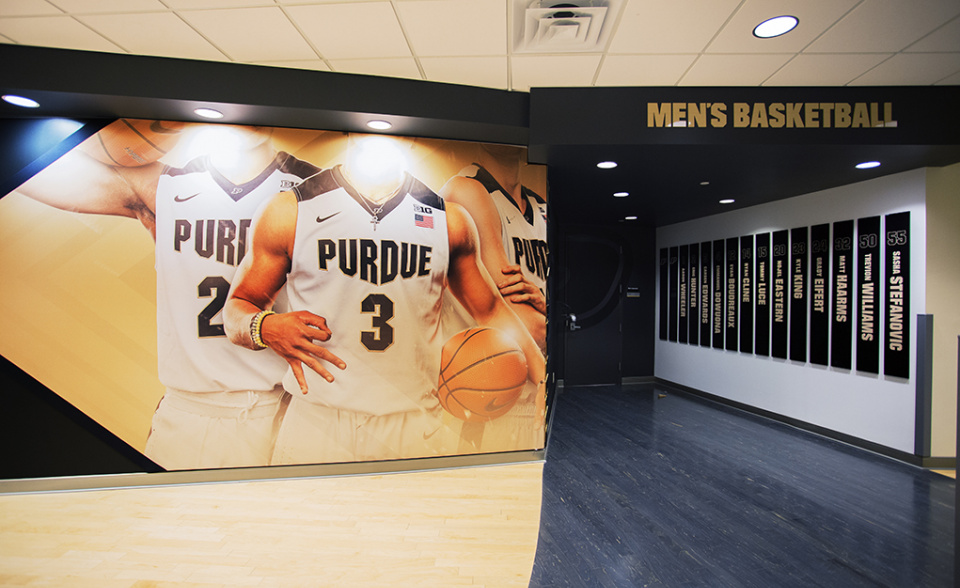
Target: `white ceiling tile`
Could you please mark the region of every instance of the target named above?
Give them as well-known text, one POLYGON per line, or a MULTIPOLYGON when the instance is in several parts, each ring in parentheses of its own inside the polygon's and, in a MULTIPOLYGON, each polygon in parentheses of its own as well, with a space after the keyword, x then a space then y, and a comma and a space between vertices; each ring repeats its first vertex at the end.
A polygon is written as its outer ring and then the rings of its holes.
POLYGON ((726 55, 711 55, 701 55, 680 81, 681 86, 759 86, 793 56, 789 54, 780 54, 768 55, 760 54, 726 55))
POLYGON ((136 54, 207 60, 223 60, 228 58, 176 15, 169 13, 98 15, 77 17, 89 26, 128 51, 136 54))
POLYGON ((201 9, 223 9, 261 6, 274 4, 269 0, 164 0, 164 3, 170 8, 176 10, 201 9))
POLYGON ((960 85, 960 72, 955 74, 936 83, 936 85, 941 86, 953 86, 960 85))
POLYGON ((62 11, 44 0, 3 0, 0 4, 0 17, 23 16, 37 16, 62 14, 62 11))
POLYGON ((861 54, 846 53, 842 54, 799 54, 762 84, 768 86, 843 86, 890 57, 893 54, 861 54))
POLYGON ((508 88, 508 78, 507 69, 508 61, 506 56, 498 57, 471 57, 423 57, 419 60, 427 79, 433 81, 462 84, 504 89, 508 88))
POLYGON ((511 83, 511 89, 515 90, 526 91, 534 87, 591 86, 600 62, 601 55, 579 55, 545 56, 522 55, 511 57, 512 76, 511 83))
POLYGON ((608 55, 603 61, 596 84, 600 86, 670 86, 675 85, 697 57, 696 55, 688 54, 686 55, 608 55))
POLYGON ((352 59, 330 60, 334 71, 345 73, 353 73, 415 79, 422 79, 415 60, 411 57, 404 58, 366 59, 352 59))
POLYGON ((417 56, 507 55, 507 24, 505 3, 501 0, 417 0, 401 2, 397 5, 403 28, 417 56))
POLYGON ((117 13, 156 11, 167 11, 168 7, 158 0, 49 0, 54 4, 66 12, 74 14, 117 13))
POLYGON ((0 33, 20 44, 72 49, 112 52, 122 52, 123 50, 70 16, 54 16, 50 17, 0 18, 0 33))
POLYGON ((216 10, 183 11, 179 13, 201 34, 208 39, 231 58, 240 61, 249 62, 263 60, 296 60, 317 58, 315 53, 284 14, 278 7, 264 7, 216 10))
POLYGON ((864 0, 861 4, 807 48, 806 52, 829 53, 852 52, 856 53, 873 52, 894 52, 902 50, 960 13, 960 3, 955 0, 864 0))
POLYGON ((912 53, 895 55, 853 81, 851 85, 861 86, 892 85, 931 85, 960 72, 960 53, 941 53, 929 54, 912 53))
POLYGON ((860 0, 784 0, 772 3, 767 0, 747 0, 735 13, 706 50, 710 53, 778 53, 799 52, 834 24, 860 0), (799 18, 799 24, 793 31, 776 38, 762 39, 753 35, 754 28, 764 20, 783 15, 790 15, 799 18))
POLYGON ((953 52, 960 51, 960 18, 955 18, 954 20, 938 29, 906 49, 907 52, 953 52))
POLYGON ((332 4, 285 7, 286 11, 305 35, 325 58, 331 59, 409 57, 411 54, 391 4, 387 2, 365 2, 352 4, 332 4))
POLYGON ((704 49, 739 4, 741 0, 673 0, 666 2, 659 0, 630 0, 624 10, 609 48, 610 53, 699 53, 704 49))
POLYGON ((254 64, 259 65, 275 67, 321 71, 331 71, 330 67, 323 61, 318 58, 313 60, 276 61, 262 61, 254 62, 254 64))

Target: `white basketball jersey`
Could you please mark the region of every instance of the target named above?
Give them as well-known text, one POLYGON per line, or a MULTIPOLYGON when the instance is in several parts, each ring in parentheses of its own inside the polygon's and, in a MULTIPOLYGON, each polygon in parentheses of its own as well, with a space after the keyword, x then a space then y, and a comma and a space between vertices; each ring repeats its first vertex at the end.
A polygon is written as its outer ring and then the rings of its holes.
POLYGON ((251 220, 262 203, 279 192, 291 189, 305 177, 317 172, 317 168, 286 153, 281 153, 255 179, 240 185, 233 184, 214 169, 207 157, 197 158, 182 168, 164 168, 159 180, 156 199, 156 252, 159 378, 165 386, 192 392, 247 390, 271 390, 279 382, 287 366, 286 362, 274 353, 248 350, 232 344, 224 334, 221 313, 237 266, 244 257, 249 241, 251 220))
MULTIPOLYGON (((501 223, 501 242, 508 261, 519 266, 526 281, 537 286, 542 292, 546 294, 547 253, 546 204, 542 198, 525 186, 521 188, 521 198, 527 201, 525 209, 522 213, 518 205, 488 171, 478 164, 473 164, 463 169, 458 175, 478 181, 490 195, 498 211, 501 223)), ((447 297, 447 305, 444 310, 445 332, 450 335, 477 324, 452 295, 447 297)), ((503 276, 491 276, 497 283, 503 276)))
MULTIPOLYGON (((309 389, 306 400, 329 407, 374 415, 379 415, 436 408, 437 401, 433 393, 437 383, 440 347, 439 317, 449 258, 446 220, 443 200, 418 180, 407 175, 398 193, 379 208, 348 185, 338 166, 314 176, 295 189, 298 199, 298 215, 292 265, 287 281, 287 292, 291 310, 307 310, 325 318, 333 336, 322 344, 346 363, 346 370, 329 367, 336 381, 330 384, 309 368, 304 369, 309 389)), ((284 387, 298 397, 302 397, 291 370, 284 378, 284 387)))

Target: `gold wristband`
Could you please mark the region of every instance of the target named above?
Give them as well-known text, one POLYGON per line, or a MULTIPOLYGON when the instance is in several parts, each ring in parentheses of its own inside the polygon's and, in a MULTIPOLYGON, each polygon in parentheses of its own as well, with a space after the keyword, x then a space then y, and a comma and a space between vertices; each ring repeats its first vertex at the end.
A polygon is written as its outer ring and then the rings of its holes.
POLYGON ((261 337, 261 329, 262 323, 265 317, 275 313, 270 310, 262 310, 252 317, 250 325, 250 331, 251 339, 255 347, 259 349, 265 349, 268 347, 263 341, 261 337))

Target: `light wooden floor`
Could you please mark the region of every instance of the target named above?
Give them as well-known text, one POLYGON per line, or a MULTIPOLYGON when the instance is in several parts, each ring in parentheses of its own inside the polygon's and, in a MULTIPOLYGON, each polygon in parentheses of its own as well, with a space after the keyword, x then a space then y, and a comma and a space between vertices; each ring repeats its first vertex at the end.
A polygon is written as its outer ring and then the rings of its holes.
POLYGON ((536 550, 542 493, 542 463, 533 463, 396 474, 0 496, 0 585, 121 587, 200 586, 415 586, 422 587, 481 586, 528 586, 536 550))

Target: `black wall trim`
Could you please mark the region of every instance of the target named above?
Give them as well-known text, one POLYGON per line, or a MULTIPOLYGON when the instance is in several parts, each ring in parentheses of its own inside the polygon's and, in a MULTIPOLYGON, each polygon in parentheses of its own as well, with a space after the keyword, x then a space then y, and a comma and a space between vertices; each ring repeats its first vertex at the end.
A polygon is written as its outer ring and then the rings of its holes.
POLYGON ((933 467, 950 469, 956 467, 956 458, 948 457, 925 457, 914 455, 875 443, 799 420, 728 399, 660 378, 655 378, 655 383, 669 389, 673 392, 697 397, 752 414, 789 425, 802 430, 809 432, 919 467, 933 467))

